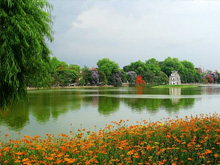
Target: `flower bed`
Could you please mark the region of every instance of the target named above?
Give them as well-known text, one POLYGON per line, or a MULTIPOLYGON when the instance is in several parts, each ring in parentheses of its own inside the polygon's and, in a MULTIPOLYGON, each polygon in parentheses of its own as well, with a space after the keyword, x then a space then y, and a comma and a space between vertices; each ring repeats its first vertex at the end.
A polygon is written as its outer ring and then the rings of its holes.
MULTIPOLYGON (((1 143, 0 152, 0 164, 85 164, 173 164, 220 164, 220 117, 217 113, 212 115, 202 115, 194 117, 187 117, 178 119, 168 119, 162 123, 162 122, 148 122, 144 120, 132 126, 127 126, 125 121, 114 122, 98 132, 99 133, 87 131, 83 129, 76 135, 71 132, 69 135, 61 134, 57 137, 49 134, 44 138, 38 136, 32 137, 26 136, 22 139, 14 141, 10 139, 8 143, 1 143)), ((7 133, 4 138, 8 138, 7 133)))

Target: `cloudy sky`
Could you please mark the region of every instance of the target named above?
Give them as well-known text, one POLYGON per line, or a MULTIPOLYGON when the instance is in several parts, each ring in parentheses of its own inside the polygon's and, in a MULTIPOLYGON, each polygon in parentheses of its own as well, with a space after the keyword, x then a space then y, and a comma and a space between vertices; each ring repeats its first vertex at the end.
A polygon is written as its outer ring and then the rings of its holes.
POLYGON ((187 60, 193 62, 196 67, 201 67, 205 69, 220 70, 220 0, 49 0, 54 8, 52 13, 54 17, 54 42, 49 45, 54 54, 57 58, 70 64, 79 64, 82 68, 85 64, 90 67, 95 66, 98 60, 102 58, 109 58, 119 64, 121 68, 126 65, 138 60, 144 61, 153 58, 161 61, 168 57, 176 57, 182 60, 187 60))

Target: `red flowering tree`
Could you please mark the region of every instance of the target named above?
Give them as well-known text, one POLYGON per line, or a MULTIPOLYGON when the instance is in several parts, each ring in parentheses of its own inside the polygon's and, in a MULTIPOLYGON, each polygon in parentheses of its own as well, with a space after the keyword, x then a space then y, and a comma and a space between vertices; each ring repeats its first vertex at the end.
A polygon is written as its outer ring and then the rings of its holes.
POLYGON ((142 86, 146 84, 147 83, 143 80, 141 75, 138 75, 136 79, 135 84, 139 86, 142 86))

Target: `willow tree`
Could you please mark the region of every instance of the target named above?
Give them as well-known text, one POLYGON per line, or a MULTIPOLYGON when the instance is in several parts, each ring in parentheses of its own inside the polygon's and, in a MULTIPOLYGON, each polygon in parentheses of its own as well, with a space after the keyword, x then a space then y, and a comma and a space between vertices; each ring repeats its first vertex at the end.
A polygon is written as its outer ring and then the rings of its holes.
POLYGON ((0 107, 6 106, 10 104, 14 101, 23 98, 26 94, 26 86, 29 80, 35 80, 36 85, 41 85, 48 76, 47 64, 50 58, 50 51, 47 45, 47 42, 52 42, 52 21, 51 12, 52 6, 45 0, 1 0, 0 3, 0 107))

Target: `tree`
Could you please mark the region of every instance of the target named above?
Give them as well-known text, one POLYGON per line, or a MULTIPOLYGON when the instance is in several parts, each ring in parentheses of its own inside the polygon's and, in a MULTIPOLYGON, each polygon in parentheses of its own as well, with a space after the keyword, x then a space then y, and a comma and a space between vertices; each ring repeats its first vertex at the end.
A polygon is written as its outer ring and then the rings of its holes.
POLYGON ((47 45, 47 40, 52 41, 52 21, 50 11, 51 13, 51 5, 45 0, 18 0, 14 1, 10 0, 2 0, 0 3, 0 78, 0 106, 6 106, 16 100, 23 98, 26 94, 26 84, 29 79, 36 80, 36 85, 42 85, 44 81, 49 76, 49 72, 46 68, 46 66, 49 61, 49 54, 51 53, 47 45), (42 70, 42 66, 44 67, 42 70))
POLYGON ((196 74, 197 72, 195 68, 194 64, 188 61, 184 60, 185 61, 181 61, 182 67, 182 68, 179 72, 179 73, 181 77, 181 81, 184 83, 195 83, 196 81, 196 74))
POLYGON ((179 72, 182 68, 182 65, 180 61, 176 58, 173 58, 169 57, 165 59, 161 66, 161 70, 168 76, 170 76, 171 72, 175 70, 179 72))
POLYGON ((124 83, 128 82, 127 81, 127 76, 126 72, 122 69, 120 69, 122 81, 124 83))
POLYGON ((130 85, 135 85, 135 82, 137 75, 134 71, 131 71, 127 72, 127 79, 130 85))
POLYGON ((107 83, 107 79, 105 73, 100 70, 98 70, 99 77, 99 81, 101 85, 106 85, 107 83))
POLYGON ((213 83, 218 82, 218 75, 216 73, 212 72, 210 73, 206 73, 208 74, 204 75, 203 80, 205 83, 213 83))
POLYGON ((116 74, 119 70, 119 66, 116 62, 112 61, 107 58, 104 58, 102 59, 97 62, 98 69, 103 72, 104 72, 107 78, 109 84, 111 81, 111 77, 115 72, 116 74))
POLYGON ((97 69, 93 70, 91 70, 92 74, 92 78, 91 83, 93 85, 99 85, 99 75, 97 69))
POLYGON ((146 63, 146 67, 147 71, 149 71, 156 75, 160 73, 161 69, 160 70, 159 62, 154 58, 149 59, 148 61, 146 61, 145 65, 146 63))
POLYGON ((216 69, 215 74, 218 76, 217 83, 220 83, 220 74, 216 69))
POLYGON ((56 57, 54 57, 50 60, 51 78, 51 84, 54 86, 65 86, 70 84, 76 82, 76 81, 80 76, 80 67, 77 65, 70 64, 69 67, 67 63, 63 61, 59 61, 56 57))
POLYGON ((145 85, 147 83, 142 79, 141 75, 138 75, 135 82, 136 85, 141 86, 145 85))
POLYGON ((82 68, 82 75, 83 79, 80 81, 83 81, 84 79, 85 84, 83 85, 87 85, 91 84, 91 83, 93 79, 92 75, 92 71, 90 70, 89 69, 87 66, 84 66, 83 70, 82 68))
POLYGON ((168 76, 163 72, 161 71, 155 78, 155 82, 154 80, 155 84, 159 84, 157 85, 162 84, 168 84, 169 80, 168 76))
POLYGON ((123 76, 121 72, 116 72, 118 73, 113 73, 111 80, 111 84, 115 86, 115 87, 119 87, 122 86, 122 81, 123 83, 122 79, 122 75, 123 76))
POLYGON ((68 70, 70 75, 71 81, 71 83, 74 83, 79 79, 80 75, 80 66, 74 64, 70 64, 72 65, 69 65, 69 70, 68 70))
POLYGON ((137 73, 138 75, 142 75, 145 74, 146 70, 147 72, 146 64, 139 60, 140 61, 133 62, 129 65, 128 65, 123 68, 125 72, 133 71, 137 73))

